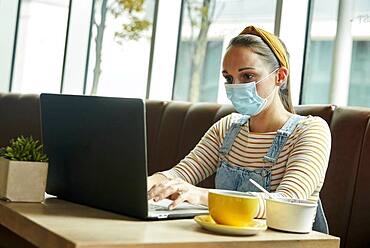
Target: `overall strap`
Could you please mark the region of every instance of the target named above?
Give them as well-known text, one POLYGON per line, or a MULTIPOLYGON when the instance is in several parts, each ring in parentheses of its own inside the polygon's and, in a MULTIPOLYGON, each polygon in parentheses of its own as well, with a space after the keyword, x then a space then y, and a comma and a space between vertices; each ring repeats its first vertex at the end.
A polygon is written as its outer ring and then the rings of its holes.
POLYGON ((267 153, 264 157, 264 161, 269 162, 275 164, 277 160, 280 153, 289 137, 294 130, 299 121, 305 117, 298 115, 292 115, 288 120, 281 129, 278 130, 276 135, 270 148, 267 153))
POLYGON ((221 145, 219 153, 221 158, 225 157, 229 152, 230 151, 236 137, 240 131, 241 127, 247 123, 250 117, 251 116, 246 115, 242 115, 239 119, 232 123, 231 127, 228 129, 225 135, 222 145, 221 145))

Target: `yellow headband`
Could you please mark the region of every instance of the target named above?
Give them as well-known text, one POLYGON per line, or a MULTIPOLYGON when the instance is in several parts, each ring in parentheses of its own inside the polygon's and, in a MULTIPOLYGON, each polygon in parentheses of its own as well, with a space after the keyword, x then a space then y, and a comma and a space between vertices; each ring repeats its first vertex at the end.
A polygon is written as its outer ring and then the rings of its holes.
POLYGON ((278 38, 274 35, 262 29, 252 26, 248 26, 238 35, 249 34, 250 34, 258 36, 268 45, 277 58, 280 64, 280 65, 286 67, 289 71, 289 65, 286 51, 285 51, 284 47, 278 38))

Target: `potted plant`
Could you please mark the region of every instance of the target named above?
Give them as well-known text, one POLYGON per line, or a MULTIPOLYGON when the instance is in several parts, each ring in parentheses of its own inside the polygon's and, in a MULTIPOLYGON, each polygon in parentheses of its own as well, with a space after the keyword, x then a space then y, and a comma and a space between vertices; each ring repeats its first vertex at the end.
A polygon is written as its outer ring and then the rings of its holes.
POLYGON ((25 137, 21 136, 11 140, 9 146, 0 148, 0 198, 9 200, 9 201, 32 202, 42 202, 44 199, 46 184, 48 164, 48 158, 43 152, 43 147, 38 140, 35 140, 31 137, 25 137))

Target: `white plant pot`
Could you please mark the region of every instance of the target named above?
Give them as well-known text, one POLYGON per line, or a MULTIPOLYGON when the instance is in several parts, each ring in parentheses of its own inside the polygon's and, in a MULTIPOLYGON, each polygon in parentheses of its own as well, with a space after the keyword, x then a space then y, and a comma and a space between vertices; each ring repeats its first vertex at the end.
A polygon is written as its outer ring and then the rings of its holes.
POLYGON ((0 157, 0 198, 10 200, 8 201, 27 202, 42 202, 44 198, 46 186, 48 163, 46 162, 13 161, 0 157))

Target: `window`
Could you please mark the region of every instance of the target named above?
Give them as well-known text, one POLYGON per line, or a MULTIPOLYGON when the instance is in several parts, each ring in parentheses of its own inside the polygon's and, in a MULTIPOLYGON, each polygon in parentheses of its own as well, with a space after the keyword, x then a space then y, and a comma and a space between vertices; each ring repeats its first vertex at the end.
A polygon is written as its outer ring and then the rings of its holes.
POLYGON ((13 63, 13 57, 14 45, 16 37, 16 29, 18 16, 19 2, 17 1, 0 1, 0 15, 1 19, 0 24, 0 55, 0 91, 3 92, 8 92, 10 84, 11 79, 11 75, 13 63))
POLYGON ((308 60, 309 62, 306 68, 306 72, 307 76, 303 89, 303 104, 322 104, 329 103, 330 77, 333 53, 333 45, 334 41, 331 39, 329 40, 311 40, 310 45, 310 50, 308 56, 308 60))
MULTIPOLYGON (((82 2, 66 0, 19 0, 20 8, 18 20, 18 1, 0 1, 0 13, 1 18, 0 31, 3 35, 0 62, 1 90, 23 93, 39 93, 43 92, 115 96, 187 101, 215 102, 224 103, 228 102, 224 88, 224 80, 221 75, 222 57, 230 40, 249 24, 257 25, 273 33, 275 25, 276 0, 178 0, 146 0, 142 1, 92 0, 82 2), (130 10, 131 3, 137 3, 138 9, 130 10)), ((341 75, 333 72, 339 63, 333 59, 338 53, 334 51, 337 31, 339 0, 331 0, 325 1, 315 0, 304 69, 301 104, 319 104, 332 103, 340 105, 351 105, 370 106, 370 56, 370 4, 369 0, 352 0, 353 10, 349 24, 351 31, 351 46, 342 51, 351 51, 340 67, 348 71, 348 80, 333 80, 333 76, 341 75), (344 100, 340 103, 334 102, 333 94, 344 100)), ((300 14, 306 11, 305 4, 300 3, 301 10, 297 10, 292 1, 285 0, 282 6, 281 26, 280 33, 291 54, 291 79, 294 79, 292 93, 299 91, 300 77, 303 48, 303 31, 298 35, 297 30, 302 31, 305 18, 300 14)), ((299 94, 293 95, 293 100, 297 100, 299 94)))
POLYGON ((133 10, 129 15, 129 7, 124 4, 131 1, 120 1, 112 0, 104 1, 100 0, 95 2, 95 8, 92 35, 90 43, 90 58, 88 70, 87 86, 85 94, 145 98, 148 74, 150 52, 155 0, 146 0, 139 10, 133 10))
POLYGON ((220 74, 221 70, 222 56, 231 38, 235 36, 247 26, 252 24, 257 25, 273 33, 274 29, 275 11, 276 1, 264 0, 257 1, 247 0, 184 0, 183 5, 181 36, 177 57, 175 81, 173 99, 177 100, 197 102, 198 101, 223 102, 227 102, 226 95, 224 89, 224 81, 220 74))
POLYGON ((352 20, 352 33, 353 39, 352 56, 351 73, 349 93, 348 104, 349 105, 365 106, 370 107, 370 56, 370 2, 366 0, 356 0, 355 2, 353 19, 352 20))
MULTIPOLYGON (((337 62, 333 60, 334 47, 337 25, 337 18, 338 8, 333 8, 333 6, 338 6, 338 0, 331 0, 329 1, 315 1, 314 12, 311 35, 307 57, 307 61, 305 71, 306 76, 304 81, 302 99, 303 104, 331 103, 338 104, 330 99, 330 83, 332 80, 332 66, 337 62)), ((345 105, 370 106, 370 73, 368 69, 370 65, 370 59, 368 55, 370 52, 370 2, 366 0, 353 0, 353 10, 351 22, 352 51, 350 69, 349 85, 335 85, 341 88, 349 87, 348 96, 344 95, 339 96, 348 99, 343 103, 339 103, 339 105, 345 105)), ((346 67, 350 65, 345 64, 346 67)))
POLYGON ((329 94, 331 73, 333 53, 333 46, 336 32, 338 5, 338 0, 330 0, 326 1, 314 1, 313 15, 311 27, 310 41, 309 42, 307 51, 308 51, 305 69, 305 75, 303 87, 302 102, 304 104, 315 104, 313 103, 322 104, 329 103, 329 94))
POLYGON ((15 64, 12 84, 11 89, 12 92, 28 93, 39 93, 44 92, 59 93, 62 73, 66 33, 68 18, 69 4, 69 0, 21 0, 21 6, 16 49, 15 64))
MULTIPOLYGON (((219 77, 217 73, 220 67, 222 54, 223 41, 208 41, 206 46, 205 59, 203 64, 202 73, 201 83, 199 87, 199 92, 198 101, 209 102, 216 102, 218 95, 218 85, 219 77)), ((176 86, 174 94, 176 99, 186 100, 190 100, 189 91, 191 87, 190 81, 190 74, 192 63, 192 47, 194 46, 193 42, 186 41, 181 43, 181 48, 178 55, 182 61, 181 70, 178 70, 176 76, 176 86)))

